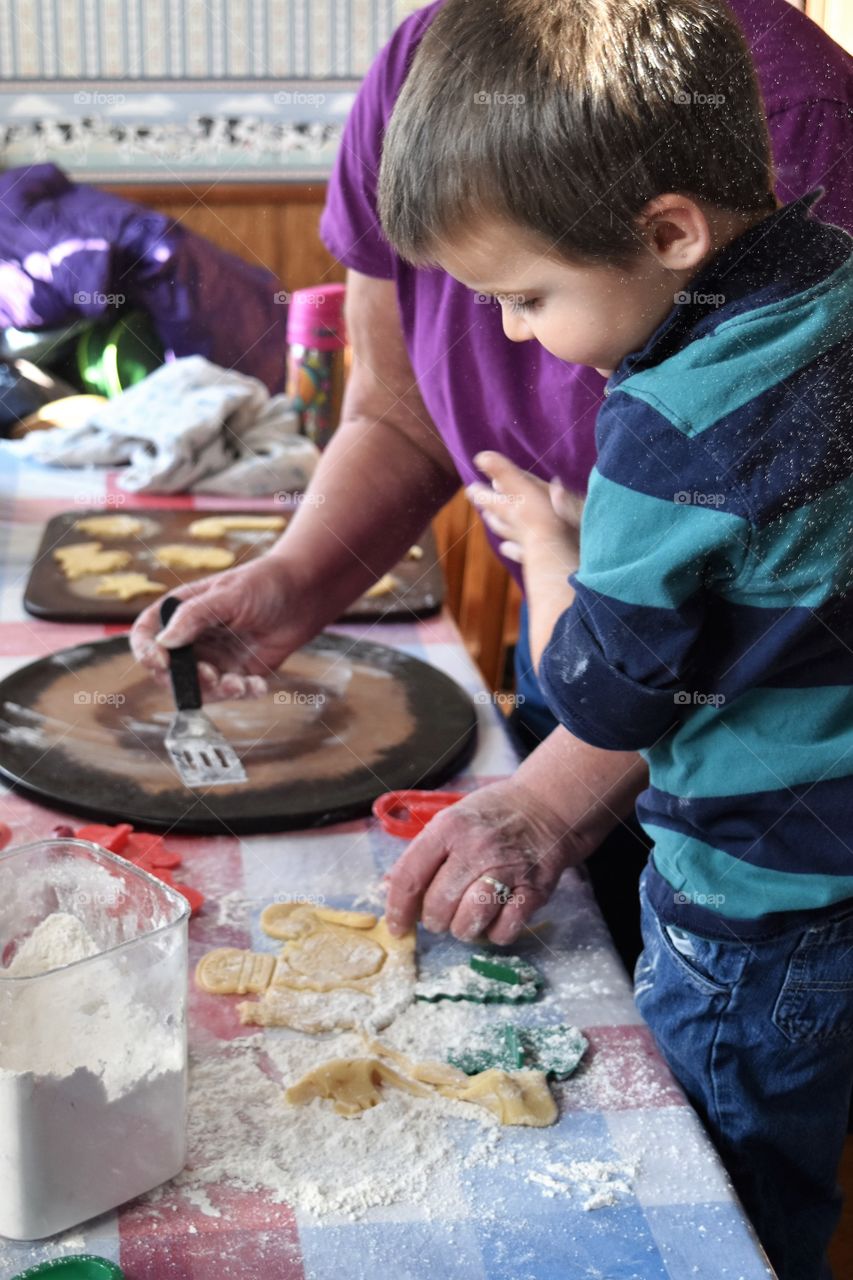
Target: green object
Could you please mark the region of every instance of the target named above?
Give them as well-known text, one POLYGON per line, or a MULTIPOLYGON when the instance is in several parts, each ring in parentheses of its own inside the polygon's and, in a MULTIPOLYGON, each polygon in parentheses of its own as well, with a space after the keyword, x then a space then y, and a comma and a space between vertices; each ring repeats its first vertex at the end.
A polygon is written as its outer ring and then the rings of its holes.
POLYGON ((94 326, 80 337, 77 347, 77 361, 78 373, 86 391, 114 398, 124 390, 141 381, 163 363, 164 352, 159 338, 148 315, 139 311, 133 311, 94 326))
POLYGON ((562 1024, 536 1027, 517 1027, 512 1024, 499 1024, 487 1028, 476 1043, 461 1051, 448 1054, 448 1062, 470 1076, 494 1068, 512 1071, 524 1068, 539 1070, 556 1079, 565 1079, 576 1070, 588 1046, 588 1041, 577 1027, 562 1024))
POLYGON ((28 1280, 43 1277, 53 1280, 125 1280, 123 1271, 114 1263, 94 1255, 78 1255, 45 1262, 16 1275, 12 1280, 28 1280))
POLYGON ((457 1001, 468 1000, 478 1003, 528 1003, 537 999, 544 980, 536 968, 515 956, 490 957, 476 953, 471 956, 469 965, 456 965, 433 978, 420 981, 415 988, 415 999, 423 1001, 435 1002, 444 999, 457 1001), (487 968, 496 974, 500 972, 500 977, 484 972, 487 968))
POLYGON ((470 958, 470 966, 473 971, 496 981, 517 985, 542 980, 534 967, 517 956, 506 956, 475 953, 470 958))

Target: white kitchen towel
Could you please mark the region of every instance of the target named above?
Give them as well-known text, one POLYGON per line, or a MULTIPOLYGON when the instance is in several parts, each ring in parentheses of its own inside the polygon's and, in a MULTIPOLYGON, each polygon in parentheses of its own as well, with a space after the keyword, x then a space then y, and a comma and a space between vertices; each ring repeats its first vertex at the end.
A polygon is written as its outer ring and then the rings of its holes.
POLYGON ((260 380, 218 367, 196 354, 167 363, 139 383, 97 409, 83 426, 32 432, 17 444, 20 451, 38 462, 65 467, 128 465, 117 480, 124 491, 168 493, 184 491, 252 496, 305 490, 320 456, 315 446, 298 432, 299 419, 291 398, 281 395, 271 397, 260 380))

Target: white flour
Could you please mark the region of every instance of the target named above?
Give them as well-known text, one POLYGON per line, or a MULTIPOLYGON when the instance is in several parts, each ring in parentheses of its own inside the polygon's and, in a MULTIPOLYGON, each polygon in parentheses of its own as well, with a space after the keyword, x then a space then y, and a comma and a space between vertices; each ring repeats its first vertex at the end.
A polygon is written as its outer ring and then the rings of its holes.
POLYGON ((538 1186, 546 1198, 582 1196, 582 1209, 586 1211, 612 1206, 617 1203, 620 1197, 631 1193, 633 1180, 637 1173, 637 1164, 596 1160, 577 1160, 570 1162, 552 1162, 545 1164, 543 1172, 534 1171, 527 1174, 527 1181, 538 1186))
POLYGON ((419 1205, 428 1216, 452 1216, 457 1193, 456 1173, 461 1163, 488 1160, 500 1137, 499 1126, 486 1113, 459 1103, 410 1097, 390 1089, 380 1106, 346 1120, 320 1099, 304 1107, 290 1107, 284 1101, 282 1089, 319 1061, 333 1056, 364 1053, 364 1041, 351 1032, 319 1043, 259 1034, 232 1043, 226 1051, 194 1063, 191 1079, 188 1167, 175 1186, 203 1212, 216 1215, 206 1190, 224 1181, 249 1189, 262 1189, 272 1202, 288 1204, 315 1217, 337 1215, 356 1220, 374 1207, 400 1202, 419 1205), (473 1141, 469 1154, 461 1158, 454 1131, 473 1141))
POLYGON ((0 1233, 16 1239, 40 1238, 79 1223, 173 1176, 183 1163, 184 1053, 182 1034, 138 1000, 126 954, 106 957, 85 972, 60 968, 96 956, 100 949, 82 922, 66 911, 48 916, 18 948, 8 968, 0 968, 0 1233))
MULTIPOLYGON (((404 1205, 418 1217, 451 1221, 467 1211, 460 1183, 468 1167, 510 1165, 513 1179, 530 1177, 544 1194, 570 1196, 588 1210, 612 1203, 630 1187, 629 1161, 611 1165, 572 1158, 570 1142, 555 1132, 506 1130, 487 1111, 441 1098, 422 1099, 388 1088, 380 1104, 352 1119, 339 1116, 330 1103, 319 1099, 304 1107, 287 1106, 282 1091, 329 1058, 364 1055, 364 1041, 355 1031, 318 1038, 270 1028, 211 1048, 190 1064, 189 1164, 177 1182, 153 1196, 166 1209, 177 1200, 187 1201, 207 1215, 220 1216, 211 1196, 220 1183, 258 1191, 273 1203, 285 1203, 319 1221, 356 1220, 386 1206, 404 1205)), ((496 1018, 496 1006, 449 1002, 409 1004, 380 1035, 381 1040, 415 1060, 443 1060, 449 1048, 464 1047, 496 1018)), ((505 1008, 497 1016, 518 1021, 562 1015, 548 989, 534 1011, 505 1008)), ((554 1089, 558 1096, 577 1086, 572 1079, 554 1089)), ((513 1206, 503 1203, 495 1212, 511 1214, 513 1206)))
POLYGON ((98 948, 94 940, 78 918, 65 912, 55 912, 40 923, 16 953, 6 972, 6 976, 23 977, 34 976, 97 954, 98 948))

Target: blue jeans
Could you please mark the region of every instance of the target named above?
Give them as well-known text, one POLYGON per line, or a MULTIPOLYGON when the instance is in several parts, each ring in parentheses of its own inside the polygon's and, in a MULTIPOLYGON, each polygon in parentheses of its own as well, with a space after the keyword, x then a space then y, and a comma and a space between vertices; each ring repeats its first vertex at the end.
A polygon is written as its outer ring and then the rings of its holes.
POLYGON ((649 902, 643 881, 653 872, 646 871, 640 884, 644 949, 635 970, 635 999, 664 1056, 711 1135, 780 1280, 832 1280, 825 1250, 838 1221, 841 1199, 835 1180, 845 1138, 853 1080, 853 909, 848 905, 818 922, 756 942, 709 939, 664 923, 649 902))

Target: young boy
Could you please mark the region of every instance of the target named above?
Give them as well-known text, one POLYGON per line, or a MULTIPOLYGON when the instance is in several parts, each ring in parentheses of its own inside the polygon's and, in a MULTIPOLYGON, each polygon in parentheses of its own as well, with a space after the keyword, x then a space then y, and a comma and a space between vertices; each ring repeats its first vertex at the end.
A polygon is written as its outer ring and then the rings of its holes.
POLYGON ((608 372, 608 397, 597 423, 598 458, 583 516, 579 572, 564 582, 575 548, 543 485, 493 453, 478 460, 498 491, 476 493, 487 519, 523 562, 534 651, 552 708, 571 732, 600 748, 643 751, 651 775, 637 811, 655 846, 643 883, 645 951, 636 973, 636 999, 673 1070, 703 1117, 782 1280, 816 1280, 830 1275, 824 1254, 839 1211, 835 1183, 853 1082, 853 614, 848 591, 853 573, 853 241, 811 216, 811 200, 776 208, 765 123, 747 49, 723 0, 449 0, 423 40, 385 136, 379 203, 386 236, 400 255, 419 265, 436 264, 481 294, 497 296, 510 340, 536 339, 558 357, 608 372))

